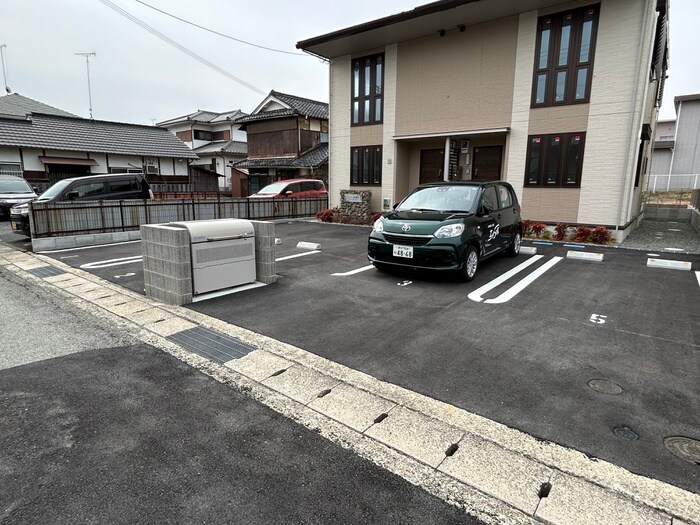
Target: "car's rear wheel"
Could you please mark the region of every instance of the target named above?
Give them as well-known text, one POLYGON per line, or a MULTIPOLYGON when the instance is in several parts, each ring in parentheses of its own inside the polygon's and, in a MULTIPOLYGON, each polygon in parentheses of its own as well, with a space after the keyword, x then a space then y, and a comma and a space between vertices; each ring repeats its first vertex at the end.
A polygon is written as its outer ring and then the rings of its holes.
POLYGON ((519 231, 514 235, 510 245, 509 246, 506 251, 506 255, 510 257, 516 257, 520 252, 521 245, 522 239, 519 231))
POLYGON ((468 282, 472 281, 474 278, 478 268, 479 258, 477 250, 475 246, 470 245, 467 250, 463 267, 460 273, 460 277, 462 281, 468 282))

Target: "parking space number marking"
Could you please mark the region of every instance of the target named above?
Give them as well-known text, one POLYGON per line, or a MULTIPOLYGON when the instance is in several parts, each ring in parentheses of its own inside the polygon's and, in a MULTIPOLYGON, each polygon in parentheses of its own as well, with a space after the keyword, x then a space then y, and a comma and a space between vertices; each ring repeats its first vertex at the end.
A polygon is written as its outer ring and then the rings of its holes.
POLYGON ((404 280, 405 281, 396 284, 399 286, 403 286, 401 287, 407 286, 413 283, 409 280, 404 280))
POLYGON ((607 317, 606 315, 596 314, 592 314, 590 318, 590 322, 597 324, 605 324, 607 317))

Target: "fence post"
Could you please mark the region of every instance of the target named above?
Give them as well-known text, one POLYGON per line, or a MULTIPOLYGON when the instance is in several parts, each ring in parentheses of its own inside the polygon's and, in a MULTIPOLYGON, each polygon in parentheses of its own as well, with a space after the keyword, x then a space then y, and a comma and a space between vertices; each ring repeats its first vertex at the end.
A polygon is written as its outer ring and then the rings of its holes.
POLYGON ((126 231, 125 229, 124 220, 123 201, 124 200, 120 200, 119 203, 120 214, 121 226, 122 232, 126 231))
POLYGON ((666 188, 667 193, 670 189, 671 175, 668 175, 667 190, 666 188))

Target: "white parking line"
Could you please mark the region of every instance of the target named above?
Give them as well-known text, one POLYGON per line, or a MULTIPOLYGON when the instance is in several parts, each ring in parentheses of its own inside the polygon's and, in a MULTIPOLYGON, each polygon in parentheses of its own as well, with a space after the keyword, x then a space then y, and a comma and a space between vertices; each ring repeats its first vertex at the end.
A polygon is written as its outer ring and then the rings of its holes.
POLYGON ((330 274, 333 276, 343 276, 341 277, 357 274, 371 269, 375 267, 371 263, 370 265, 362 267, 357 269, 342 273, 336 273, 330 274))
POLYGON ((311 251, 292 255, 279 258, 278 257, 275 261, 277 262, 291 259, 305 256, 312 255, 317 253, 321 253, 321 251, 319 250, 313 250, 315 251, 311 251))
POLYGON ((99 261, 84 264, 79 267, 82 269, 94 269, 103 268, 122 265, 140 262, 142 261, 142 256, 134 256, 122 258, 99 261))
POLYGON ((482 295, 495 288, 504 282, 533 264, 543 257, 543 255, 535 255, 519 265, 513 268, 501 276, 472 292, 468 296, 468 298, 474 301, 479 302, 483 301, 482 295))
POLYGON ((698 283, 699 287, 700 285, 700 271, 696 271, 695 273, 698 283))
POLYGON ((553 257, 552 259, 507 290, 497 297, 493 299, 486 300, 485 303, 495 304, 499 304, 507 302, 555 265, 563 259, 562 257, 553 257))

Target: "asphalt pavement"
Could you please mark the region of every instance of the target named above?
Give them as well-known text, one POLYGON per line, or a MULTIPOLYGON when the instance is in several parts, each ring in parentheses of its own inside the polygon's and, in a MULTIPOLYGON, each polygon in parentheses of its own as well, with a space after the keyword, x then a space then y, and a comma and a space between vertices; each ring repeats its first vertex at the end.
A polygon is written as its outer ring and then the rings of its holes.
POLYGON ((123 327, 91 314, 45 288, 24 281, 0 267, 0 431, 0 524, 229 523, 252 524, 287 523, 311 524, 350 523, 480 524, 458 508, 428 494, 424 490, 337 445, 165 353, 135 340, 123 327))

